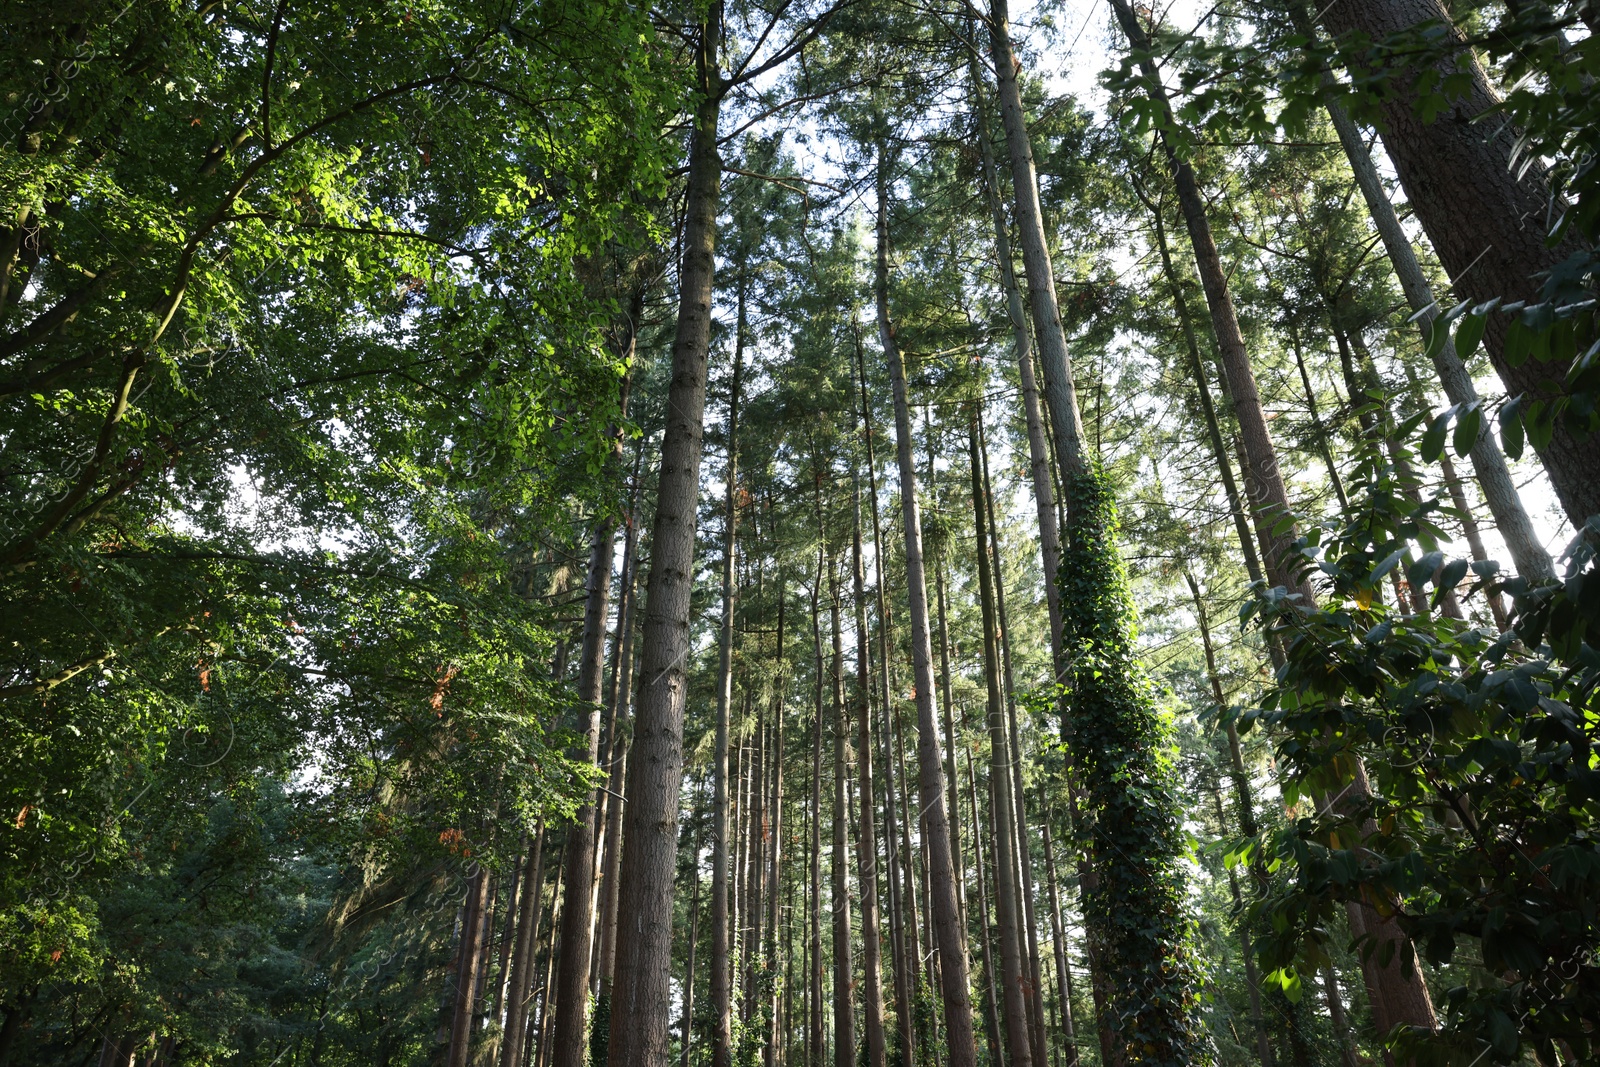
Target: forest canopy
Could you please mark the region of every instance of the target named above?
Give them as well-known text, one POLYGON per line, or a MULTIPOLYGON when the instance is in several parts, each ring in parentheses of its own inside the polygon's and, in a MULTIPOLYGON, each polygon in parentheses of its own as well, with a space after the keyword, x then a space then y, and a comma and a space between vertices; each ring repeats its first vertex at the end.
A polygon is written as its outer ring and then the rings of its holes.
POLYGON ((0 798, 0 1067, 735 1067, 1578 1065, 1600 1057, 1600 12, 1595 0, 1224 0, 1212 5, 983 0, 16 0, 0 19, 0 798))

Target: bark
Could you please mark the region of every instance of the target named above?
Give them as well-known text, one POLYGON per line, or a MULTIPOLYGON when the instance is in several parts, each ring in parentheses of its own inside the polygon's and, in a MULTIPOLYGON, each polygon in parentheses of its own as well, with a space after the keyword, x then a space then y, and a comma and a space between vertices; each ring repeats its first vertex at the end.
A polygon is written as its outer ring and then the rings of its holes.
POLYGON ((893 980, 896 1003, 896 1019, 903 1067, 915 1067, 915 1043, 911 1015, 911 1006, 916 970, 909 962, 901 904, 896 785, 896 764, 890 739, 892 728, 890 715, 892 680, 884 567, 885 547, 879 513, 874 440, 864 358, 858 336, 856 340, 857 370, 863 436, 866 452, 869 496, 874 545, 875 599, 879 624, 877 635, 880 669, 880 707, 884 723, 885 847, 892 949, 894 960, 893 980))
MULTIPOLYGON (((1417 69, 1383 82, 1381 106, 1383 140, 1407 198, 1460 297, 1476 303, 1498 297, 1508 301, 1538 301, 1541 283, 1533 276, 1560 263, 1579 248, 1571 235, 1552 248, 1544 241, 1553 204, 1539 164, 1513 163, 1517 131, 1508 122, 1475 122, 1501 102, 1486 73, 1439 0, 1339 0, 1322 9, 1321 21, 1338 44, 1353 45, 1360 34, 1376 42, 1434 21, 1447 28, 1456 45, 1434 65, 1439 77, 1467 73, 1468 90, 1430 122, 1418 112, 1417 69)), ((1600 444, 1593 436, 1579 440, 1558 420, 1552 441, 1539 453, 1567 515, 1576 528, 1600 509, 1600 444)), ((1549 396, 1559 389, 1571 361, 1530 359, 1515 367, 1505 358, 1504 340, 1511 317, 1498 313, 1489 315, 1484 345, 1509 395, 1549 396)))
MULTIPOLYGON (((1330 95, 1325 106, 1372 219, 1408 303, 1417 318, 1425 348, 1432 323, 1439 313, 1435 296, 1384 188, 1366 142, 1341 103, 1330 95)), ((1490 419, 1484 416, 1469 455, 1487 503, 1520 575, 1532 581, 1554 576, 1551 559, 1539 541, 1502 454, 1490 430, 1490 419)), ((1469 372, 1451 338, 1439 348, 1432 359, 1441 385, 1453 406, 1481 402, 1469 372)), ((1313 40, 1316 35, 1311 12, 1298 0, 1288 5, 1296 30, 1313 40)), ((1333 77, 1325 73, 1323 82, 1331 88, 1333 77)))
POLYGON ((714 782, 713 827, 711 1002, 712 1010, 712 1067, 732 1067, 731 1001, 732 993, 729 910, 728 812, 729 723, 732 694, 732 662, 735 598, 734 566, 737 541, 737 436, 746 316, 746 283, 742 274, 738 284, 738 311, 728 415, 728 456, 725 470, 724 539, 721 569, 722 596, 713 769, 714 782))
POLYGON ((474 1021, 473 1000, 477 975, 483 953, 483 919, 488 887, 486 868, 478 866, 467 882, 455 972, 455 983, 450 1037, 445 1059, 446 1067, 467 1067, 474 1021))
MULTIPOLYGON (((534 1067, 544 1067, 549 1061, 550 1044, 553 1033, 553 1012, 556 1005, 554 979, 561 949, 558 934, 564 900, 563 885, 564 865, 558 856, 556 881, 552 896, 550 937, 547 949, 545 974, 538 1022, 534 1061, 534 1067)), ((564 842, 561 849, 563 856, 568 845, 564 842)))
POLYGON ((618 934, 608 1062, 614 1067, 665 1067, 670 1053, 668 1023, 671 1007, 672 894, 677 853, 677 826, 683 762, 683 732, 699 480, 710 333, 721 166, 716 143, 722 88, 717 66, 722 4, 713 2, 701 27, 695 67, 701 95, 694 109, 686 199, 680 291, 655 518, 638 693, 623 832, 619 908, 628 928, 618 934))
POLYGON ((772 702, 772 751, 773 777, 771 789, 771 847, 768 859, 769 909, 767 928, 766 964, 768 972, 774 978, 765 1054, 765 1067, 778 1067, 782 1053, 779 1036, 787 1032, 779 1015, 781 983, 775 981, 778 971, 781 870, 783 831, 783 776, 784 760, 783 715, 785 707, 784 676, 785 615, 786 593, 780 576, 775 661, 775 673, 778 680, 772 702))
MULTIPOLYGON (((588 1049, 588 1013, 594 920, 594 892, 599 810, 597 791, 591 791, 567 832, 565 881, 567 898, 560 935, 562 958, 558 975, 552 1051, 554 1067, 584 1067, 588 1049)), ((615 516, 607 513, 596 525, 591 544, 577 694, 578 705, 589 710, 583 759, 598 767, 602 714, 605 638, 611 585, 616 526, 615 516)), ((612 461, 621 456, 622 438, 616 435, 612 461)), ((622 407, 626 412, 627 384, 624 379, 622 407)))
MULTIPOLYGON (((826 1039, 822 1006, 823 976, 821 925, 821 815, 822 737, 824 660, 820 624, 820 589, 823 579, 824 558, 823 547, 819 542, 817 569, 811 592, 811 612, 814 655, 815 686, 813 716, 810 807, 809 928, 808 1008, 809 1018, 808 1067, 822 1067, 825 1057, 826 1039)), ((817 519, 821 520, 819 500, 817 519)))
MULTIPOLYGON (((985 860, 982 838, 974 834, 974 861, 977 877, 978 903, 978 917, 983 975, 984 1019, 990 1064, 1003 1064, 999 1035, 999 1006, 994 984, 995 974, 989 912, 989 898, 985 860)), ((970 750, 967 751, 967 767, 971 822, 974 827, 981 825, 976 796, 975 774, 970 750)))
POLYGON ((521 1067, 527 1029, 528 1003, 537 947, 543 883, 543 848, 545 832, 542 820, 535 833, 532 850, 525 858, 523 869, 523 888, 517 916, 517 940, 513 956, 499 1058, 499 1067, 521 1067))
POLYGON ((637 541, 636 526, 630 509, 625 547, 621 603, 619 607, 619 639, 615 655, 619 662, 615 673, 612 739, 607 767, 608 781, 604 851, 600 898, 597 996, 609 998, 613 981, 618 919, 619 879, 624 805, 622 791, 625 786, 628 740, 625 732, 628 724, 633 666, 635 656, 633 634, 637 614, 636 605, 637 560, 633 559, 637 541))
POLYGON ((1291 344, 1303 390, 1308 414, 1319 452, 1328 472, 1330 482, 1342 512, 1349 509, 1349 501, 1331 449, 1329 433, 1323 424, 1316 402, 1316 397, 1304 359, 1298 332, 1291 329, 1291 344))
POLYGON ((942 758, 939 742, 925 573, 905 369, 895 337, 888 302, 887 174, 881 148, 877 180, 877 225, 876 290, 881 343, 889 368, 894 400, 896 449, 899 469, 915 699, 918 719, 918 757, 924 845, 929 869, 930 920, 938 950, 947 1046, 951 1067, 975 1067, 976 1057, 969 992, 967 948, 955 891, 942 758))
POLYGON ((1042 992, 1043 988, 1033 901, 1034 891, 1031 854, 1028 848, 1026 796, 1022 776, 1022 754, 1008 616, 1006 607, 1004 571, 988 461, 986 437, 980 405, 977 422, 979 454, 982 467, 982 503, 988 522, 998 642, 1003 673, 1006 723, 1009 742, 1008 781, 1013 793, 1014 847, 1018 871, 1019 921, 1025 934, 1025 991, 1033 1040, 1033 1059, 1042 1064, 1046 1057, 1047 1046, 1042 992))
POLYGON ((1032 1067, 1033 1043, 1025 993, 1024 952, 1019 927, 1015 829, 1009 761, 996 635, 997 625, 976 410, 975 405, 969 412, 969 450, 982 626, 984 634, 984 671, 987 699, 987 722, 990 746, 990 825, 994 843, 996 883, 996 918, 1001 943, 1001 1004, 1009 1063, 1014 1067, 1032 1067))
MULTIPOLYGON (((500 949, 494 991, 487 1014, 492 1018, 498 1019, 503 1012, 506 994, 510 983, 511 954, 517 935, 521 895, 524 887, 523 864, 519 862, 513 866, 510 884, 507 892, 504 925, 500 940, 500 949)), ((517 856, 526 856, 531 845, 529 835, 523 831, 517 856)))
POLYGON ((886 1067, 886 1051, 883 1024, 884 1006, 881 972, 880 918, 877 890, 877 851, 872 753, 870 654, 864 586, 860 476, 853 479, 854 519, 852 542, 852 576, 855 610, 857 686, 857 753, 860 812, 857 852, 862 934, 864 1027, 868 1067, 886 1067))
POLYGON ((1067 1067, 1077 1067, 1078 1061, 1076 1030, 1072 1001, 1072 980, 1066 954, 1065 927, 1062 916, 1055 864, 1050 818, 1048 814, 1041 820, 1043 855, 1046 871, 1046 882, 1051 912, 1052 940, 1063 1039, 1068 1051, 1066 1059, 1067 1067))
POLYGON ((699 822, 696 818, 696 834, 694 842, 691 869, 693 883, 690 905, 690 929, 688 935, 684 983, 683 1010, 680 1028, 681 1042, 681 1067, 689 1067, 690 1053, 693 1043, 694 982, 700 911, 700 879, 699 866, 700 843, 698 831, 699 822))
POLYGON ((1358 1061, 1342 999, 1338 989, 1336 974, 1331 963, 1324 965, 1321 974, 1322 982, 1330 1014, 1334 1037, 1339 1047, 1341 1067, 1358 1067, 1358 1061))
POLYGON ((851 942, 851 913, 848 882, 848 850, 847 735, 849 727, 843 693, 843 658, 840 620, 841 603, 836 566, 830 561, 832 663, 831 672, 833 722, 833 800, 831 874, 831 909, 834 971, 832 989, 835 1067, 856 1067, 856 1049, 852 987, 853 966, 851 942))

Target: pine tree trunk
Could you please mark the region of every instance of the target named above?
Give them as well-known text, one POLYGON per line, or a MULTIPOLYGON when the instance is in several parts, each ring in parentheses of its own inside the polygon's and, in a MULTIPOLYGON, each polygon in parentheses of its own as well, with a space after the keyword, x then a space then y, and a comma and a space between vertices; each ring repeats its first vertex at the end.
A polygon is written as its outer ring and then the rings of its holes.
POLYGON ((886 1050, 883 1024, 884 1008, 881 969, 880 921, 877 887, 877 849, 872 754, 870 653, 864 585, 860 478, 853 477, 854 521, 852 539, 852 577, 855 608, 857 687, 857 752, 860 811, 857 857, 862 929, 864 1023, 868 1067, 886 1067, 886 1050))
MULTIPOLYGON (((767 925, 766 968, 772 982, 764 1067, 779 1067, 783 1049, 781 1038, 786 1032, 779 1014, 781 984, 777 980, 780 946, 779 933, 783 828, 784 714, 785 705, 784 674, 785 616, 786 593, 780 571, 775 661, 775 673, 778 680, 772 703, 772 751, 773 777, 770 796, 771 822, 771 847, 768 860, 769 908, 767 925)), ((784 951, 785 962, 793 954, 784 951)), ((786 939, 782 944, 787 949, 786 939)))
POLYGON ((550 934, 546 956, 546 966, 536 1037, 534 1067, 544 1067, 548 1064, 553 1030, 553 1013, 556 1008, 555 976, 559 962, 561 947, 559 937, 561 915, 564 903, 564 855, 568 845, 564 841, 556 865, 556 879, 552 896, 550 934))
POLYGON ((528 1004, 537 948, 543 883, 543 849, 545 830, 542 820, 535 832, 532 850, 526 857, 523 868, 523 887, 516 924, 516 944, 513 955, 499 1058, 499 1067, 521 1067, 527 1029, 528 1004))
MULTIPOLYGON (((977 876, 978 904, 977 916, 981 949, 984 1023, 990 1064, 998 1065, 1003 1063, 999 1031, 999 1007, 995 987, 995 973, 990 925, 989 900, 986 863, 982 837, 974 834, 974 864, 977 876)), ((970 749, 966 752, 971 824, 975 827, 982 825, 976 797, 976 778, 970 749)))
POLYGON ((956 897, 937 720, 927 597, 906 378, 889 311, 888 296, 887 170, 880 147, 877 180, 877 227, 876 290, 880 338, 890 373, 895 409, 895 434, 905 541, 905 561, 915 695, 919 729, 918 752, 923 838, 929 868, 930 920, 938 949, 947 1046, 951 1067, 975 1067, 976 1057, 969 992, 967 948, 956 897))
POLYGON ((873 532, 876 606, 879 623, 877 636, 880 670, 880 709, 883 718, 885 799, 884 806, 886 875, 888 882, 891 947, 894 958, 893 978, 902 1067, 915 1067, 915 1043, 911 1002, 916 979, 906 941, 901 900, 895 762, 891 740, 892 725, 890 715, 892 679, 885 584, 885 548, 879 512, 874 436, 868 397, 864 355, 858 335, 856 339, 857 372, 863 437, 866 451, 870 510, 873 532))
POLYGON ((852 989, 853 967, 851 940, 851 913, 848 882, 848 794, 846 781, 848 721, 843 694, 843 658, 840 620, 841 604, 836 565, 830 560, 829 579, 831 597, 833 764, 832 854, 830 859, 833 966, 833 991, 834 1067, 856 1067, 856 1048, 852 989))
MULTIPOLYGON (((814 696, 811 745, 810 808, 809 919, 808 1000, 809 1016, 808 1067, 824 1067, 826 1040, 822 999, 824 993, 821 926, 821 824, 822 729, 824 694, 824 661, 820 622, 820 591, 823 580, 824 560, 823 547, 819 542, 817 568, 811 591, 811 613, 814 654, 814 696)), ((819 502, 817 520, 821 519, 819 502)))
MULTIPOLYGON (((567 832, 565 881, 567 898, 560 935, 563 959, 558 973, 552 1056, 553 1067, 584 1067, 588 1049, 588 1013, 594 920, 594 897, 599 808, 597 791, 591 791, 567 832)), ((583 760, 598 767, 602 714, 605 636, 613 568, 616 518, 609 513, 597 522, 591 543, 577 693, 578 706, 589 709, 583 760)), ((616 435, 612 461, 621 457, 622 437, 616 435)), ((628 384, 624 378, 621 408, 626 413, 628 384)))
POLYGON ((738 306, 728 416, 728 454, 724 475, 725 484, 723 557, 721 567, 722 597, 713 767, 714 790, 713 809, 711 1003, 712 1011, 712 1067, 732 1067, 730 918, 729 895, 729 745, 735 588, 734 567, 737 538, 737 435, 745 330, 746 280, 742 273, 737 282, 738 306))
POLYGON ((608 778, 608 799, 600 898, 597 996, 610 1000, 616 951, 619 889, 619 872, 624 805, 622 791, 625 787, 628 746, 627 729, 631 699, 631 684, 635 655, 633 633, 638 612, 636 608, 637 560, 632 558, 636 549, 636 525, 630 510, 628 536, 625 542, 624 564, 619 623, 620 636, 615 654, 619 661, 613 691, 612 740, 607 764, 608 778))
POLYGON ((988 729, 990 744, 990 826, 994 842, 996 882, 996 916, 1001 946, 1001 998, 1008 1059, 1012 1067, 1032 1067, 1033 1045, 1028 1008, 1024 994, 1024 951, 1019 929, 1015 828, 1011 783, 996 634, 995 604, 976 409, 969 409, 969 450, 979 592, 982 621, 988 729))
POLYGON ((455 973, 454 1003, 449 1043, 445 1060, 446 1067, 467 1067, 475 1014, 473 1010, 473 996, 483 953, 483 914, 487 897, 488 883, 485 867, 477 866, 467 883, 455 973))
MULTIPOLYGON (((1322 23, 1337 40, 1362 33, 1375 42, 1433 21, 1450 28, 1456 43, 1430 70, 1382 81, 1383 141, 1411 205, 1461 297, 1476 303, 1499 297, 1507 301, 1537 301, 1541 283, 1533 276, 1558 264, 1579 248, 1571 235, 1551 249, 1545 242, 1551 197, 1536 160, 1530 168, 1512 162, 1518 133, 1508 122, 1475 122, 1501 102, 1485 72, 1439 0, 1340 0, 1321 9, 1322 23), (1418 113, 1417 79, 1425 74, 1454 78, 1461 71, 1469 76, 1468 88, 1429 122, 1418 113)), ((1600 448, 1592 437, 1579 440, 1558 419, 1553 439, 1539 452, 1570 521, 1580 529, 1588 516, 1600 512, 1600 448)), ((1545 380, 1562 382, 1570 361, 1530 359, 1515 367, 1504 356, 1504 342, 1510 316, 1490 314, 1484 338, 1488 353, 1509 394, 1545 395, 1545 380)))
MULTIPOLYGON (((1385 190, 1364 138, 1342 104, 1330 95, 1325 106, 1401 288, 1421 328, 1425 348, 1433 319, 1438 315, 1435 296, 1385 190)), ((1469 454, 1488 505, 1520 575, 1532 581, 1554 576, 1551 558, 1540 543, 1489 425, 1491 420, 1485 416, 1469 454)), ((1480 402, 1476 388, 1452 338, 1439 347, 1433 359, 1439 381, 1452 405, 1480 402)), ((1313 41, 1317 35, 1312 15, 1301 0, 1291 0, 1288 6, 1295 29, 1313 41)), ((1324 84, 1332 86, 1332 74, 1324 74, 1324 84)))
POLYGON ((690 905, 690 927, 687 939, 682 1018, 680 1026, 681 1044, 681 1067, 688 1067, 693 1039, 694 985, 700 914, 700 888, 699 857, 700 853, 699 820, 695 818, 696 832, 694 841, 691 868, 692 887, 690 905))
POLYGON ((1066 954, 1065 928, 1062 916, 1055 863, 1050 816, 1041 819, 1043 855, 1046 871, 1046 883, 1051 912, 1052 940, 1063 1039, 1068 1051, 1066 1061, 1068 1067, 1077 1067, 1079 1061, 1072 995, 1072 980, 1066 954))
POLYGON ((629 769, 618 911, 628 926, 618 938, 608 1056, 611 1067, 666 1067, 670 1053, 672 903, 683 758, 683 717, 685 708, 699 480, 710 335, 721 164, 716 145, 722 88, 717 66, 722 3, 713 2, 701 27, 695 67, 701 93, 694 110, 680 276, 680 294, 655 518, 634 734, 629 769))

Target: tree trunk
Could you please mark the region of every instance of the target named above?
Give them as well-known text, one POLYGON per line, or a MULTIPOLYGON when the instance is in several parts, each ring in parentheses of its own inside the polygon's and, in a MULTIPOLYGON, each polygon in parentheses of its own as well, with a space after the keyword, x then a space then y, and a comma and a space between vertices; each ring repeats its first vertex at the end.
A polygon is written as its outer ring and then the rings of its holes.
MULTIPOLYGON (((824 994, 821 927, 821 820, 822 730, 824 691, 824 660, 820 624, 820 589, 823 581, 824 561, 823 545, 819 542, 817 568, 811 591, 811 607, 815 684, 814 690, 810 805, 809 922, 809 949, 808 996, 809 1020, 808 1067, 824 1067, 826 1044, 822 998, 824 994)), ((819 499, 817 519, 821 520, 819 499)))
POLYGON ((885 548, 879 513, 874 440, 864 358, 858 335, 856 339, 857 371, 863 435, 866 451, 870 510, 873 532, 875 579, 875 599, 879 624, 877 636, 880 668, 880 707, 884 723, 885 848, 892 950, 894 961, 893 978, 902 1067, 915 1067, 915 1045, 911 1001, 916 979, 906 943, 901 898, 896 797, 896 764, 890 739, 892 725, 890 716, 892 676, 889 648, 884 556, 885 548))
POLYGON ((930 919, 938 947, 947 1043, 950 1067, 974 1067, 976 1058, 969 991, 967 949, 955 892, 942 759, 939 743, 926 588, 906 378, 889 313, 888 290, 887 173, 881 147, 878 158, 876 288, 880 337, 890 374, 894 399, 896 441, 905 542, 905 561, 915 695, 918 717, 918 757, 925 846, 929 869, 930 919))
MULTIPOLYGON (((562 961, 558 972, 552 1067, 584 1067, 588 1049, 588 1009, 590 993, 590 968, 593 950, 595 876, 599 810, 598 791, 591 791, 567 832, 565 881, 567 897, 560 934, 562 961)), ((601 730, 606 626, 613 568, 616 518, 609 512, 597 522, 591 543, 577 693, 578 706, 587 708, 588 720, 582 758, 598 769, 601 730)), ((617 433, 612 454, 613 465, 621 457, 622 437, 617 433)), ((623 379, 621 409, 627 411, 628 381, 623 379)), ((631 357, 631 341, 626 348, 631 357)))
POLYGON ((994 594, 976 407, 969 408, 969 450, 979 592, 984 642, 984 671, 987 697, 986 714, 990 746, 990 825, 994 841, 996 884, 996 918, 1000 934, 1002 1003, 1008 1060, 1012 1067, 1031 1067, 1034 1056, 1029 1014, 1025 994, 1024 952, 1019 927, 1015 826, 1004 712, 999 673, 994 594))
MULTIPOLYGON (((1369 213, 1411 309, 1417 315, 1425 348, 1432 323, 1439 313, 1431 287, 1392 206, 1364 138, 1342 104, 1331 95, 1324 103, 1369 213)), ((1469 454, 1488 505, 1520 575, 1532 581, 1554 576, 1550 557, 1538 539, 1500 449, 1495 443, 1486 412, 1469 454)), ((1432 358, 1440 383, 1452 405, 1481 402, 1473 382, 1452 338, 1439 347, 1432 358)), ((1300 0, 1291 0, 1288 7, 1296 31, 1313 40, 1316 35, 1312 14, 1300 0)), ((1332 88, 1333 75, 1324 73, 1324 84, 1332 88)))
MULTIPOLYGON (((985 857, 982 838, 974 834, 974 864, 977 876, 978 903, 977 918, 979 927, 983 976, 984 1020, 990 1063, 997 1066, 1004 1063, 999 1038, 999 1006, 994 983, 995 975, 989 913, 989 898, 985 857)), ((969 807, 972 825, 976 827, 981 825, 976 796, 975 773, 970 749, 966 752, 969 790, 969 807)))
MULTIPOLYGON (((772 750, 773 778, 771 790, 771 847, 768 860, 769 908, 767 927, 766 967, 773 984, 769 1008, 770 1014, 765 1054, 765 1067, 778 1067, 782 1054, 781 1036, 786 1033, 779 1016, 781 983, 777 981, 779 962, 780 879, 783 833, 784 710, 786 705, 784 660, 786 592, 780 571, 775 662, 776 685, 772 703, 772 750)), ((793 953, 784 952, 786 962, 793 953)))
POLYGON ((870 652, 865 599, 860 478, 853 477, 854 519, 852 539, 852 576, 855 610, 857 677, 857 752, 860 811, 857 857, 862 929, 864 1026, 868 1067, 885 1067, 887 1061, 883 1024, 884 1006, 881 972, 880 916, 877 889, 877 851, 872 754, 870 652))
POLYGON ((537 948, 543 883, 543 849, 545 830, 542 820, 535 833, 532 849, 524 861, 522 895, 518 907, 516 943, 513 955, 499 1058, 499 1067, 521 1067, 527 1027, 527 1007, 537 948))
POLYGON ((1072 977, 1066 954, 1065 927, 1062 916, 1055 864, 1050 816, 1047 811, 1046 817, 1041 820, 1043 855, 1046 868, 1046 882, 1051 913, 1053 955, 1056 969, 1062 1032, 1067 1049, 1067 1067, 1077 1067, 1079 1061, 1072 1001, 1072 977))
POLYGON ((848 720, 843 694, 843 658, 840 620, 841 604, 836 565, 830 560, 829 577, 831 604, 833 735, 833 801, 831 873, 831 909, 833 948, 833 1014, 835 1067, 856 1067, 856 1048, 852 991, 853 965, 851 943, 851 914, 848 881, 848 793, 846 781, 848 720))
POLYGON ((735 594, 734 568, 737 539, 737 436, 745 329, 746 281, 742 273, 737 283, 738 307, 728 414, 727 460, 725 469, 724 538, 721 572, 722 595, 713 768, 714 790, 713 809, 711 1002, 712 1012, 712 1067, 732 1067, 730 922, 729 897, 729 723, 732 692, 732 664, 735 594))
POLYGON ((671 1008, 672 903, 683 758, 683 719, 686 695, 697 510, 710 333, 721 166, 716 143, 722 88, 717 66, 722 3, 713 2, 701 27, 695 67, 701 95, 695 106, 686 197, 680 293, 652 547, 636 715, 624 821, 619 906, 628 927, 618 939, 608 1056, 611 1067, 666 1067, 670 1051, 668 1025, 671 1008))
MULTIPOLYGON (((1552 205, 1540 165, 1520 166, 1513 162, 1517 131, 1506 121, 1476 122, 1501 102, 1485 72, 1439 0, 1340 0, 1322 9, 1321 21, 1338 43, 1353 35, 1366 35, 1376 42, 1433 21, 1450 29, 1454 44, 1430 71, 1391 78, 1382 84, 1383 141, 1410 203, 1461 298, 1477 303, 1498 297, 1506 301, 1539 300, 1540 282, 1533 275, 1554 267, 1579 248, 1572 235, 1551 249, 1544 240, 1552 205), (1467 90, 1430 122, 1418 113, 1417 78, 1425 74, 1453 78, 1464 71, 1469 77, 1467 90)), ((1600 447, 1592 436, 1579 441, 1559 419, 1551 442, 1539 453, 1571 523, 1580 529, 1589 515, 1600 512, 1600 447)), ((1530 359, 1515 367, 1505 358, 1504 343, 1510 317, 1497 313, 1489 315, 1484 344, 1508 394, 1551 395, 1550 383, 1561 384, 1571 361, 1530 359)))
POLYGON ((699 861, 700 843, 698 829, 697 819, 691 866, 692 885, 690 907, 690 925, 687 944, 685 974, 683 985, 683 1013, 680 1027, 681 1041, 681 1067, 689 1067, 691 1049, 693 1041, 694 984, 700 908, 700 884, 699 861))
POLYGON ((478 971, 483 953, 483 915, 487 896, 488 882, 485 868, 478 866, 467 882, 455 973, 454 1003, 449 1043, 445 1060, 446 1067, 467 1067, 474 1021, 473 999, 478 971))

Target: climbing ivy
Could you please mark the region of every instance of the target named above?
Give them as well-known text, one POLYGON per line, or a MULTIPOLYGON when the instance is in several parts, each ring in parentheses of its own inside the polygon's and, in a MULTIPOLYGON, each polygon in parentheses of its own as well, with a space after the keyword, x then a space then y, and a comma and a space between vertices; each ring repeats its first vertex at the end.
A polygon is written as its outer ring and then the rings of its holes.
POLYGON ((1171 726, 1156 708, 1151 685, 1135 650, 1136 626, 1127 570, 1116 545, 1118 522, 1113 491, 1102 471, 1067 477, 1068 537, 1059 574, 1065 651, 1071 666, 1067 724, 1080 789, 1083 843, 1092 861, 1094 877, 1085 881, 1086 917, 1108 997, 1106 1024, 1129 1062, 1153 1065, 1210 1063, 1213 1054, 1199 1018, 1199 978, 1182 861, 1187 849, 1174 788, 1171 726))

